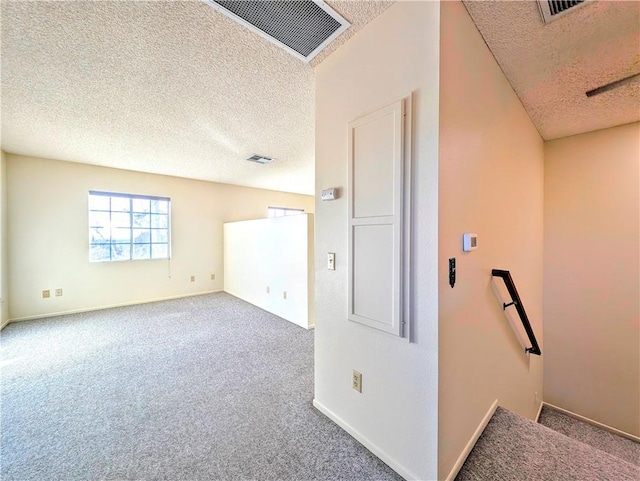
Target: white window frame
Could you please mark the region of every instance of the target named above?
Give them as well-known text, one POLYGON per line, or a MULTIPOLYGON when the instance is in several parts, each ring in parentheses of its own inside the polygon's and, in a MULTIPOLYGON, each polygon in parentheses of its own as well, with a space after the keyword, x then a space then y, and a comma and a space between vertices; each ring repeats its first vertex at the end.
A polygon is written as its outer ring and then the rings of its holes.
POLYGON ((88 192, 88 228, 89 262, 94 263, 134 261, 147 260, 166 260, 171 258, 171 200, 167 197, 99 191, 92 191, 88 192), (109 197, 109 208, 92 208, 92 197, 109 197), (126 199, 129 203, 129 210, 114 210, 112 203, 113 198, 126 199), (134 207, 134 200, 150 201, 150 211, 136 211, 134 207), (108 246, 109 257, 93 257, 93 247, 102 247, 103 249, 108 246), (148 246, 149 257, 136 257, 135 252, 136 247, 141 245, 148 246), (129 214, 128 225, 114 225, 114 214, 122 216, 129 214), (166 212, 153 212, 152 201, 166 202, 166 212), (136 225, 134 219, 136 215, 149 215, 149 225, 136 225), (117 241, 117 236, 114 236, 114 230, 119 230, 124 233, 128 230, 128 241, 117 241), (114 251, 119 247, 128 249, 128 255, 114 257, 114 251), (135 233, 141 235, 144 231, 148 231, 148 236, 145 242, 136 241, 135 233), (166 225, 153 225, 153 217, 160 219, 166 215, 166 225), (153 250, 154 246, 163 246, 163 253, 159 256, 154 256, 153 250), (99 214, 108 214, 108 220, 95 221, 99 214), (154 241, 154 232, 161 233, 159 236, 167 241, 154 241), (93 240, 99 236, 105 239, 108 232, 108 240, 99 242, 93 240))
POLYGON ((291 215, 297 215, 305 213, 304 209, 269 206, 268 209, 268 217, 279 217, 291 215))

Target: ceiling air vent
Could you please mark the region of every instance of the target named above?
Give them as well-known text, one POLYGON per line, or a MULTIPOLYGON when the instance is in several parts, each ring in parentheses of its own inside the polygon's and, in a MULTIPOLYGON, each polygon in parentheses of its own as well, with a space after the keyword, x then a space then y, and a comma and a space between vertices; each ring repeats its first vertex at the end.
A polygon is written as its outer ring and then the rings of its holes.
POLYGON ((322 1, 314 0, 280 1, 276 0, 264 1, 252 1, 248 0, 240 1, 204 0, 207 4, 270 41, 305 62, 309 61, 334 39, 350 26, 350 23, 322 1))
POLYGON ((273 162, 274 159, 272 158, 257 154, 255 154, 245 160, 249 161, 254 162, 261 164, 265 164, 273 162))
POLYGON ((632 75, 617 80, 588 91, 585 93, 587 97, 598 95, 631 83, 640 79, 640 72, 632 75))
POLYGON ((544 23, 548 23, 553 20, 554 20, 563 15, 573 8, 585 3, 585 0, 538 0, 539 7, 544 23))

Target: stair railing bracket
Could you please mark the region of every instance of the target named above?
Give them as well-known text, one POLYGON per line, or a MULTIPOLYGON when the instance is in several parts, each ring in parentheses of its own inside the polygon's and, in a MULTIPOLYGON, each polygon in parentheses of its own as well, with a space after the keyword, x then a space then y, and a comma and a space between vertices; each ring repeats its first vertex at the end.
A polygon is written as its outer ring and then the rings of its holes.
POLYGON ((525 353, 541 355, 541 351, 538 344, 530 323, 512 278, 508 270, 492 269, 492 276, 502 278, 511 298, 511 302, 507 303, 503 303, 503 309, 505 312, 507 307, 514 305, 522 323, 524 329, 528 337, 532 347, 525 348, 525 353))

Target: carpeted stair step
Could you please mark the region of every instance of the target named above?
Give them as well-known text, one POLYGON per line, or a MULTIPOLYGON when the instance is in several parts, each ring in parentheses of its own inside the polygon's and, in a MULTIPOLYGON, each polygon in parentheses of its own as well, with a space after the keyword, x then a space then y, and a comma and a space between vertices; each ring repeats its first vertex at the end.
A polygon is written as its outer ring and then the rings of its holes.
POLYGON ((517 415, 499 406, 455 479, 459 481, 524 481, 528 480, 579 481, 638 481, 640 477, 640 467, 634 465, 593 447, 566 436, 530 420, 517 415))
POLYGON ((631 440, 615 434, 546 406, 544 406, 539 417, 539 423, 564 435, 601 450, 637 466, 640 466, 640 444, 631 440))

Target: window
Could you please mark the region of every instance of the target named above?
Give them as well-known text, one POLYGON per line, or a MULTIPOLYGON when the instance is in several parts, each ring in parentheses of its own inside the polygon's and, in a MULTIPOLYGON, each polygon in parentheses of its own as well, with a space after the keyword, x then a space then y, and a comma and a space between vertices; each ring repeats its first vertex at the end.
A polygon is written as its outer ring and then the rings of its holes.
POLYGON ((277 217, 290 215, 294 215, 303 214, 305 210, 301 209, 286 208, 278 207, 268 207, 268 217, 277 217))
POLYGON ((90 261, 95 262, 152 259, 168 259, 170 255, 170 198, 103 192, 89 191, 89 225, 90 261))

